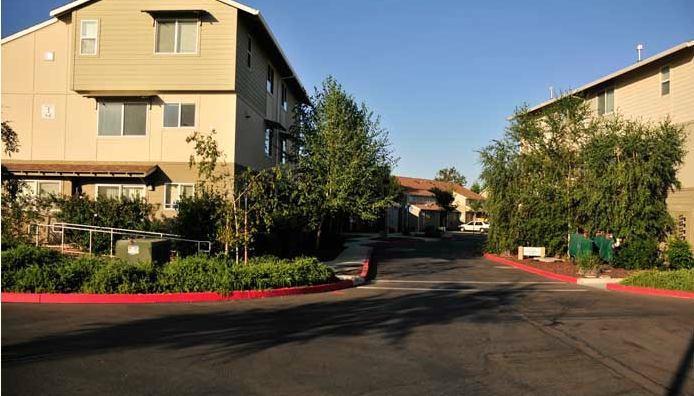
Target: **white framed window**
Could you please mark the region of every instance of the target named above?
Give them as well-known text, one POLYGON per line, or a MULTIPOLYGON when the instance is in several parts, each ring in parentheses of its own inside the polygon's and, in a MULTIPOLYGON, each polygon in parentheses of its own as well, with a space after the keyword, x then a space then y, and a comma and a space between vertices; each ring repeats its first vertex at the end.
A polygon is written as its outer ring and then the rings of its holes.
POLYGON ((599 93, 597 97, 598 105, 598 115, 611 114, 614 110, 614 88, 609 88, 599 93))
POLYGON ((164 209, 177 209, 180 199, 184 197, 190 197, 194 196, 195 188, 194 184, 190 183, 167 183, 165 186, 165 202, 164 209))
POLYGON ((80 24, 80 55, 96 55, 98 47, 98 20, 82 20, 80 24))
POLYGON ((669 66, 665 66, 660 69, 661 79, 661 96, 669 95, 670 91, 670 66, 668 65, 669 66))
POLYGON ((274 133, 273 129, 269 128, 265 128, 264 141, 264 152, 266 156, 271 157, 272 155, 272 145, 273 141, 274 133))
POLYGON ((118 102, 102 101, 98 103, 98 136, 146 136, 147 132, 148 107, 147 103, 137 102, 118 102))
POLYGON ((24 184, 21 194, 32 196, 46 197, 52 195, 60 195, 62 190, 62 181, 58 180, 21 180, 24 184))
POLYGON ((247 38, 247 55, 246 64, 249 69, 251 69, 252 65, 252 39, 250 35, 248 35, 247 38))
POLYGON ((268 93, 273 94, 274 94, 274 70, 271 65, 268 65, 267 72, 267 77, 266 88, 268 93))
POLYGON ((193 103, 167 103, 162 107, 164 108, 163 115, 163 126, 167 128, 191 128, 195 127, 196 109, 196 105, 193 103))
POLYGON ((287 143, 287 139, 283 137, 280 140, 280 163, 282 164, 286 164, 287 162, 287 152, 288 148, 287 143))
POLYGON ((285 111, 289 110, 288 109, 287 86, 284 84, 283 83, 281 89, 281 93, 282 109, 285 111))
POLYGON ((155 23, 155 53, 162 54, 193 54, 197 53, 199 25, 199 20, 195 19, 157 19, 155 23))
POLYGON ((95 187, 95 199, 104 198, 116 198, 125 197, 133 199, 145 198, 146 190, 145 185, 112 184, 97 184, 95 187))

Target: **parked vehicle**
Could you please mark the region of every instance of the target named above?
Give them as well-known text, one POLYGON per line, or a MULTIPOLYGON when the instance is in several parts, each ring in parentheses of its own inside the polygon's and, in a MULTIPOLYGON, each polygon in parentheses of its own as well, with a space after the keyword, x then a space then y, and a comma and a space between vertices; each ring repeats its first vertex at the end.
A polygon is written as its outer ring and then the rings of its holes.
POLYGON ((466 223, 459 226, 462 232, 463 231, 480 232, 480 233, 489 231, 489 223, 480 221, 473 221, 466 223))

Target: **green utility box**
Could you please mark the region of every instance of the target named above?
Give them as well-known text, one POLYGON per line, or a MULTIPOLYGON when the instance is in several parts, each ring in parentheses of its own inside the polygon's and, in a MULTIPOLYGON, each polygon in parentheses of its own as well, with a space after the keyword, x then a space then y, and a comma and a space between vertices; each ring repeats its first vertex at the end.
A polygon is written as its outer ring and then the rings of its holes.
POLYGON ((117 258, 133 263, 140 262, 144 262, 148 261, 160 265, 168 262, 170 258, 171 244, 170 240, 158 239, 125 239, 116 241, 115 254, 117 258))

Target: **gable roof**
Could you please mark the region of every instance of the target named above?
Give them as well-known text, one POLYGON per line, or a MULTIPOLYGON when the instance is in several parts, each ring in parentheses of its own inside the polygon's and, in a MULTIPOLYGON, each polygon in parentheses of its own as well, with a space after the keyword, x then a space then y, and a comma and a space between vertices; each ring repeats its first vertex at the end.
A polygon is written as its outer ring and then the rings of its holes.
POLYGON ((399 176, 395 176, 396 179, 402 188, 403 187, 408 194, 417 195, 434 196, 429 190, 433 188, 438 188, 445 191, 452 191, 467 198, 477 200, 485 200, 484 197, 460 185, 450 182, 431 180, 399 176))
MULTIPOLYGON (((256 18, 270 38, 274 46, 279 53, 284 62, 292 75, 281 78, 284 80, 289 79, 294 79, 297 83, 301 96, 301 101, 308 104, 310 100, 302 82, 293 68, 269 26, 263 17, 259 10, 250 7, 244 4, 230 0, 216 0, 222 3, 238 9, 256 18)), ((100 0, 77 0, 54 9, 48 13, 53 18, 21 31, 2 39, 2 44, 13 40, 33 32, 58 21, 59 17, 68 13, 77 8, 89 3, 98 1, 100 0)))
MULTIPOLYGON (((685 49, 694 47, 694 39, 683 43, 652 56, 641 61, 621 69, 615 72, 573 90, 564 96, 579 94, 587 90, 600 84, 633 71, 641 68, 665 57, 685 49)), ((562 95, 539 104, 527 110, 527 113, 531 113, 555 102, 562 97, 562 95)), ((513 119, 512 115, 509 119, 513 119)))

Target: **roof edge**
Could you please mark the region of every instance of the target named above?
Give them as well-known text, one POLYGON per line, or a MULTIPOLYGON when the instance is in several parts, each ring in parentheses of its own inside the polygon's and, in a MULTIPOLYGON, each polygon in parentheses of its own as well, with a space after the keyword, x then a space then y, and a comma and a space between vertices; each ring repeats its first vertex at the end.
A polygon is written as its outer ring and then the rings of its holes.
MULTIPOLYGON (((526 113, 531 113, 557 101, 562 97, 570 95, 575 95, 595 86, 612 79, 637 69, 677 52, 687 48, 694 47, 694 40, 690 40, 661 52, 634 64, 623 68, 608 75, 593 81, 567 93, 541 103, 527 110, 526 113)), ((514 116, 510 116, 506 119, 513 119, 514 116)))
POLYGON ((29 34, 41 29, 52 24, 57 22, 59 20, 56 18, 52 18, 25 29, 6 37, 1 40, 1 44, 5 44, 9 42, 29 34))

